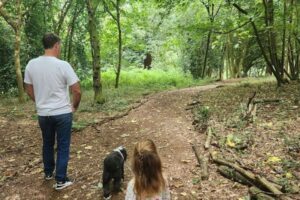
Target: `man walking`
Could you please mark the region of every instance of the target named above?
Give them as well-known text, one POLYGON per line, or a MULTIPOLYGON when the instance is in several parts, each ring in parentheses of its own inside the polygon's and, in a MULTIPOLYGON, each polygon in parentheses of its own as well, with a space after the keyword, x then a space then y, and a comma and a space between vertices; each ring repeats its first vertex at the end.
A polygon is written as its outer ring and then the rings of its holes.
POLYGON ((72 120, 72 113, 76 111, 80 103, 81 95, 79 80, 72 67, 68 62, 60 60, 59 58, 61 46, 59 37, 52 33, 48 33, 43 36, 42 42, 45 50, 43 55, 29 61, 25 70, 25 78, 24 80, 27 94, 35 102, 38 116, 39 125, 42 131, 43 145, 43 158, 45 178, 47 180, 52 179, 54 170, 56 168, 55 178, 57 183, 53 186, 56 190, 60 190, 73 184, 74 183, 67 178, 67 169, 69 157, 69 152, 71 136, 72 120), (57 141, 57 151, 56 164, 54 157, 54 151, 55 137, 57 141), (69 93, 69 89, 72 94, 72 103, 70 102, 69 93))

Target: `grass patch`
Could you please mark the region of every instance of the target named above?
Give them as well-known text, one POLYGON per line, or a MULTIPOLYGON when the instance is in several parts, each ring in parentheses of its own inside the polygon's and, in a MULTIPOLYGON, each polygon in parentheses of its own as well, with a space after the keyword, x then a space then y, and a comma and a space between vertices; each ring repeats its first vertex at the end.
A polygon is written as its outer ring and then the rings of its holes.
MULTIPOLYGON (((172 69, 167 71, 158 69, 147 70, 139 69, 132 69, 128 70, 121 71, 120 84, 118 89, 114 89, 115 79, 115 73, 112 69, 102 73, 103 94, 105 102, 102 104, 94 104, 93 102, 94 94, 92 86, 92 76, 81 80, 82 94, 82 99, 79 112, 103 112, 109 114, 121 111, 127 108, 131 104, 142 98, 143 96, 154 93, 167 90, 189 87, 206 84, 213 81, 211 80, 196 80, 189 74, 181 72, 183 71, 172 69)), ((0 115, 6 116, 8 115, 17 115, 17 113, 28 113, 34 121, 36 117, 31 116, 34 115, 35 111, 34 103, 26 96, 27 100, 25 104, 19 104, 17 97, 9 94, 2 94, 0 97, 0 115)))
POLYGON ((176 70, 171 70, 167 71, 161 70, 150 70, 135 69, 128 71, 122 71, 119 89, 114 89, 115 75, 114 71, 109 71, 102 73, 103 93, 106 102, 100 105, 93 104, 93 98, 94 92, 91 90, 92 86, 92 79, 87 79, 81 82, 83 89, 83 97, 81 105, 79 111, 84 112, 102 111, 109 113, 126 109, 129 105, 146 95, 166 90, 176 89, 181 88, 207 84, 213 80, 194 80, 190 74, 186 74, 180 71, 176 70))

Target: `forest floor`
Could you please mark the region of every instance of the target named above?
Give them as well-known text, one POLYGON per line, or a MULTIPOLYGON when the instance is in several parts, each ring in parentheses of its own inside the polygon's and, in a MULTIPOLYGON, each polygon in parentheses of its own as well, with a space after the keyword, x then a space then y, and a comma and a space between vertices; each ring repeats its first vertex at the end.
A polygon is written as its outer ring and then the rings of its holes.
MULTIPOLYGON (((76 125, 73 132, 69 166, 68 172, 70 177, 75 178, 75 184, 69 188, 59 192, 55 191, 52 187, 54 180, 44 182, 41 155, 41 135, 33 108, 20 114, 9 112, 0 115, 0 199, 8 200, 29 199, 101 199, 102 195, 101 185, 102 163, 105 156, 116 147, 122 145, 126 147, 129 155, 129 159, 125 166, 125 180, 123 186, 124 192, 113 196, 113 200, 124 199, 127 183, 131 178, 130 162, 134 144, 138 141, 148 138, 152 139, 156 144, 163 163, 163 170, 168 178, 172 199, 209 199, 213 200, 226 199, 247 199, 248 187, 237 183, 223 177, 217 172, 217 166, 209 162, 209 180, 200 180, 201 171, 191 147, 193 142, 202 156, 205 152, 202 147, 205 142, 206 136, 204 129, 195 128, 192 123, 195 117, 193 113, 199 114, 203 124, 213 121, 213 129, 214 133, 212 151, 216 152, 232 162, 236 161, 256 173, 278 182, 290 182, 299 186, 300 166, 300 157, 299 153, 300 145, 300 109, 299 105, 300 95, 299 84, 292 83, 276 90, 276 83, 238 84, 239 80, 225 82, 220 82, 209 85, 157 93, 147 96, 135 105, 133 109, 124 116, 101 124, 108 117, 101 113, 79 112, 75 115, 76 125), (258 104, 256 115, 253 122, 244 121, 240 119, 242 107, 241 103, 246 104, 253 91, 257 92, 256 99, 263 99, 279 98, 281 102, 258 104), (234 147, 243 142, 247 144, 246 148, 240 150, 234 147), (190 110, 188 104, 192 102, 201 102, 190 110), (79 125, 82 121, 91 121, 94 123, 79 125)), ((298 195, 292 195, 291 199, 300 199, 298 195)))

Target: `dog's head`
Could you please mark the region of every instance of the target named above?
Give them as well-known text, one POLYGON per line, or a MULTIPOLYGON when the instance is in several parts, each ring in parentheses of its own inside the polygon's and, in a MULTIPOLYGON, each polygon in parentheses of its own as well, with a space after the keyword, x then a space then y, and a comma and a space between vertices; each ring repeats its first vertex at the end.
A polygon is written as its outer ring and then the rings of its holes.
POLYGON ((123 156, 125 162, 127 158, 127 152, 125 148, 126 147, 121 146, 117 147, 114 151, 119 151, 123 156))

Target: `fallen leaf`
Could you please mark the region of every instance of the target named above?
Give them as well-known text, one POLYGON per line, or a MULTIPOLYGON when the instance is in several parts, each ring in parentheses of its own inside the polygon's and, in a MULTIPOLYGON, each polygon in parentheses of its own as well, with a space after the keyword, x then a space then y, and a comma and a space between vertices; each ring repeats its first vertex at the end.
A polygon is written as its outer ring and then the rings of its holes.
POLYGON ((129 137, 131 135, 127 134, 123 134, 119 137, 125 138, 123 137, 129 137))
POLYGON ((278 157, 274 156, 270 156, 267 161, 269 163, 277 163, 281 162, 281 159, 278 157))
POLYGON ((285 174, 286 178, 293 178, 293 177, 292 173, 288 172, 285 174))
POLYGON ((86 150, 90 150, 94 147, 90 146, 86 146, 85 148, 86 150))
POLYGON ((181 160, 181 162, 186 164, 192 162, 189 160, 181 160))
POLYGON ((183 196, 187 196, 187 193, 185 192, 179 193, 183 196))

